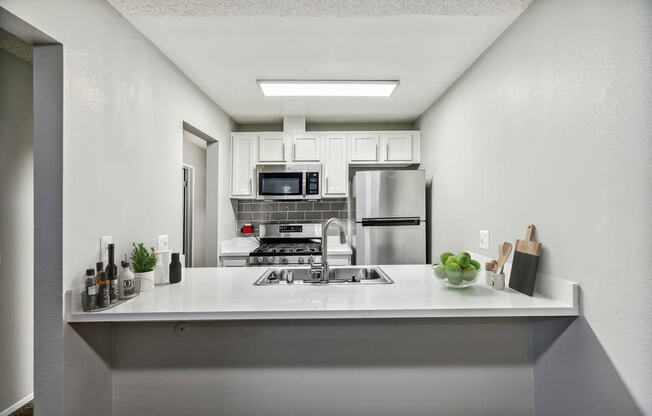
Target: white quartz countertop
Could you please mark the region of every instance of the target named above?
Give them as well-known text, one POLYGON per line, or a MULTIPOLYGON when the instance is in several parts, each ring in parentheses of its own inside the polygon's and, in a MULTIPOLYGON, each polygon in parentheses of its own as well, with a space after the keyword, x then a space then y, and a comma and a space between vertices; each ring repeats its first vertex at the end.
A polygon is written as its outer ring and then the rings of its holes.
MULTIPOLYGON (((220 256, 226 257, 239 256, 248 256, 250 252, 257 248, 259 244, 255 238, 251 237, 238 237, 222 241, 220 244, 220 256)), ((328 249, 329 255, 341 256, 352 255, 352 248, 347 244, 340 244, 338 236, 328 236, 328 249)))
POLYGON ((250 252, 257 248, 259 244, 255 238, 251 237, 238 237, 222 241, 220 244, 220 250, 219 252, 220 256, 248 256, 250 252))
POLYGON ((542 290, 532 297, 510 290, 496 290, 479 281, 475 286, 464 289, 453 289, 442 286, 433 275, 430 265, 379 266, 394 280, 394 284, 382 285, 295 285, 253 286, 267 268, 252 267, 244 268, 208 268, 186 269, 183 281, 179 284, 159 286, 107 311, 87 313, 80 310, 79 295, 69 293, 67 322, 183 321, 206 320, 322 319, 468 317, 578 316, 578 284, 566 280, 554 279, 541 286, 542 290))

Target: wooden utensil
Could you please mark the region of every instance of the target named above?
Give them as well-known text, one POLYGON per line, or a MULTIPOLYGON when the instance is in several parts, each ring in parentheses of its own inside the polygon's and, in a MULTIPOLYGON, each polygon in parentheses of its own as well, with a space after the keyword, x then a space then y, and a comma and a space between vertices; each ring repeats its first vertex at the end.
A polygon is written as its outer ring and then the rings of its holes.
POLYGON ((535 286, 537 269, 541 251, 541 243, 533 241, 533 235, 535 230, 535 226, 530 224, 527 229, 525 240, 516 240, 513 264, 509 281, 509 287, 527 295, 532 297, 535 286))
POLYGON ((512 244, 508 242, 504 242, 499 249, 499 255, 495 269, 495 273, 502 274, 503 272, 504 265, 512 251, 512 244))

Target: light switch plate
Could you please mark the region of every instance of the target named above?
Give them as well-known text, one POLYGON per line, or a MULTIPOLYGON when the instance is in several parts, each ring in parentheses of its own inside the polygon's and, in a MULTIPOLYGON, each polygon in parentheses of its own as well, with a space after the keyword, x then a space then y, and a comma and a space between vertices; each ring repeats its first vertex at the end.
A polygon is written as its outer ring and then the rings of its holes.
POLYGON ((101 236, 100 239, 100 259, 103 263, 104 262, 108 261, 108 245, 113 243, 113 239, 112 236, 101 236))
POLYGON ((481 249, 487 249, 488 251, 490 244, 489 235, 489 231, 487 230, 480 230, 480 237, 479 244, 481 249))
POLYGON ((169 241, 167 233, 166 235, 158 235, 157 242, 157 250, 159 251, 168 250, 169 245, 169 241))

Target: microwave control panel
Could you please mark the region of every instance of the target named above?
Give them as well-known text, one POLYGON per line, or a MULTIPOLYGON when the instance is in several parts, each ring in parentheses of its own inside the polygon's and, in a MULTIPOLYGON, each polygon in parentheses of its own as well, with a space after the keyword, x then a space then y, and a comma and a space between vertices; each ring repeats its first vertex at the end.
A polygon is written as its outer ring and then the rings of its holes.
POLYGON ((306 185, 306 194, 309 195, 319 195, 319 173, 317 172, 307 172, 306 185))

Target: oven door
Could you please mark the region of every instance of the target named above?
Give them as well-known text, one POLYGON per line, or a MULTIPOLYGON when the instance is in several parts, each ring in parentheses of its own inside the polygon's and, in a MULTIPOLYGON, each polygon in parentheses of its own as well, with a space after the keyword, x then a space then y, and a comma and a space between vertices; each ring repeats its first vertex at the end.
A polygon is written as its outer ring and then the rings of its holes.
POLYGON ((258 199, 305 199, 305 176, 304 172, 269 172, 259 171, 257 179, 258 189, 258 199))

